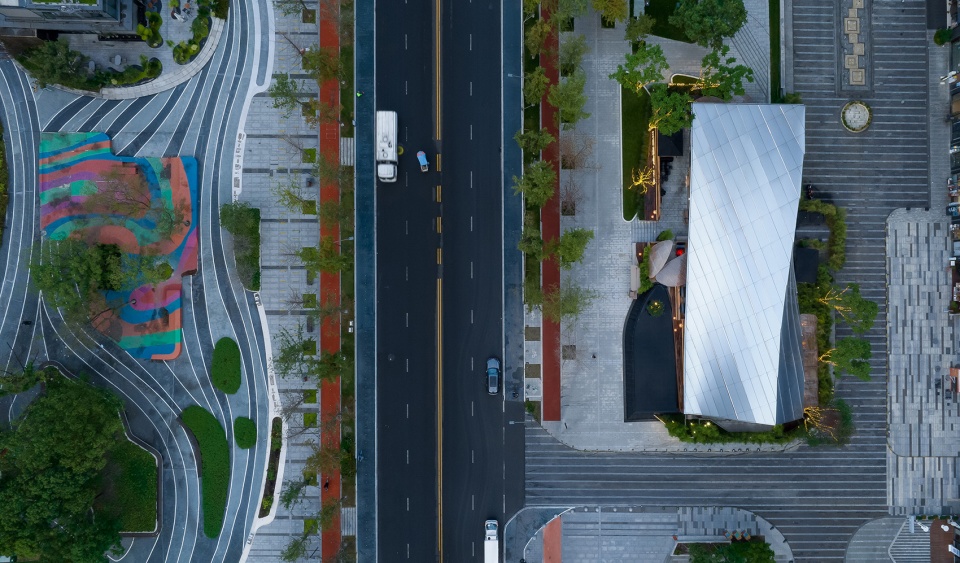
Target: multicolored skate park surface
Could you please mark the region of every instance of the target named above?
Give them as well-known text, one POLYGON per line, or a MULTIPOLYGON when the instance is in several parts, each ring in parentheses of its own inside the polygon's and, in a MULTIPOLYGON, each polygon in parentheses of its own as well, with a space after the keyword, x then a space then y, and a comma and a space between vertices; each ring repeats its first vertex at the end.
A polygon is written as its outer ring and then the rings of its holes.
POLYGON ((197 161, 191 157, 126 157, 113 154, 111 139, 106 133, 45 133, 41 136, 39 170, 39 196, 41 207, 41 227, 49 240, 58 240, 79 237, 92 243, 115 244, 127 254, 158 254, 174 270, 169 278, 155 285, 143 285, 130 291, 103 293, 108 303, 122 303, 117 308, 106 313, 109 322, 97 322, 97 329, 114 340, 134 357, 155 360, 169 360, 179 356, 182 343, 182 276, 196 273, 198 260, 197 161), (106 176, 140 173, 148 184, 151 201, 160 201, 168 210, 179 204, 188 220, 167 239, 161 240, 154 218, 145 214, 141 217, 123 216, 88 201, 88 196, 98 190, 96 182, 106 176))

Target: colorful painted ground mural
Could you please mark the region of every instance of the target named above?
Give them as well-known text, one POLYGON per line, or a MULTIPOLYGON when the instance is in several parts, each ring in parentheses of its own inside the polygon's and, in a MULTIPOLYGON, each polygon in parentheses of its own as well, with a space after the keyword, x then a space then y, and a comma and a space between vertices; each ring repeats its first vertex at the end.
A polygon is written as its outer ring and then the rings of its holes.
POLYGON ((49 240, 62 240, 72 237, 94 244, 112 244, 128 255, 148 256, 155 263, 165 264, 162 276, 173 270, 167 279, 120 292, 103 292, 106 302, 118 305, 105 312, 105 320, 98 315, 94 326, 134 356, 143 359, 163 360, 177 358, 181 349, 181 308, 182 276, 195 273, 198 259, 197 224, 197 163, 193 157, 124 157, 113 154, 110 136, 103 133, 46 133, 41 136, 39 172, 40 181, 41 227, 49 240))

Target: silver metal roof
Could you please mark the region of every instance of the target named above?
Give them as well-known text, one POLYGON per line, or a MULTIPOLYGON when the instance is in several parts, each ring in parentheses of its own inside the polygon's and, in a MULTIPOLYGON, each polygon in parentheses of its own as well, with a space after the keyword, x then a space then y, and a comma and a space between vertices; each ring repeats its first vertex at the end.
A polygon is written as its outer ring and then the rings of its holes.
POLYGON ((697 104, 692 104, 690 199, 684 351, 684 407, 685 413, 772 426, 802 417, 803 370, 799 352, 799 318, 792 274, 792 253, 799 199, 805 142, 803 105, 697 104))

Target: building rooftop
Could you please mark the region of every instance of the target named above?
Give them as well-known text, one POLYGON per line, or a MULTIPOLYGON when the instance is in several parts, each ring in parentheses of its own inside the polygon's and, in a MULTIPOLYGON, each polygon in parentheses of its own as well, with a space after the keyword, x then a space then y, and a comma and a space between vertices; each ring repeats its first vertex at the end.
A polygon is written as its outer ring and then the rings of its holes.
POLYGON ((722 420, 769 426, 802 418, 803 372, 800 351, 800 331, 792 257, 804 152, 804 107, 800 105, 773 105, 696 103, 691 107, 695 117, 691 131, 691 174, 684 358, 684 412, 722 420))

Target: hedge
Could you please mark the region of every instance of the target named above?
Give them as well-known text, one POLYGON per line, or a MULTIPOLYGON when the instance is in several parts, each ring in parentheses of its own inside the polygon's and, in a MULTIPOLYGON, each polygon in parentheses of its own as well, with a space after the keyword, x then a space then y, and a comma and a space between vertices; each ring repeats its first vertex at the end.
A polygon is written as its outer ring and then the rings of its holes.
POLYGON ((145 450, 121 436, 117 443, 109 452, 105 473, 110 481, 109 486, 114 490, 112 514, 120 520, 121 530, 128 532, 152 532, 157 526, 157 495, 158 471, 156 458, 145 450))
POLYGON ((256 424, 252 419, 245 417, 237 417, 234 422, 234 436, 237 446, 243 449, 248 449, 254 446, 256 442, 256 424))
POLYGON ((224 429, 218 420, 207 410, 197 405, 191 405, 181 413, 181 421, 191 432, 198 443, 201 460, 200 468, 202 505, 204 532, 207 537, 214 538, 220 534, 223 523, 230 478, 230 470, 229 449, 224 429))
POLYGON ((233 394, 238 391, 241 381, 241 362, 239 346, 232 338, 225 337, 218 340, 214 348, 211 369, 213 386, 227 394, 233 394))

